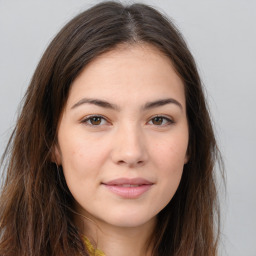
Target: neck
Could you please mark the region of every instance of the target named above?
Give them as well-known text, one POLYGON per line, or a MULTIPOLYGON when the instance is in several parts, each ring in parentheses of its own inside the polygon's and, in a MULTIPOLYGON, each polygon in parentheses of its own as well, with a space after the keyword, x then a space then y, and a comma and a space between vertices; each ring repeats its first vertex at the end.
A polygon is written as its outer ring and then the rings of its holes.
POLYGON ((85 220, 83 224, 84 227, 83 232, 87 238, 91 241, 92 244, 105 253, 106 256, 131 256, 129 255, 138 256, 150 256, 152 251, 152 245, 150 242, 151 236, 154 230, 155 224, 155 219, 153 219, 148 222, 139 226, 133 227, 118 227, 110 225, 107 223, 102 223, 98 221, 93 222, 91 221, 85 220))

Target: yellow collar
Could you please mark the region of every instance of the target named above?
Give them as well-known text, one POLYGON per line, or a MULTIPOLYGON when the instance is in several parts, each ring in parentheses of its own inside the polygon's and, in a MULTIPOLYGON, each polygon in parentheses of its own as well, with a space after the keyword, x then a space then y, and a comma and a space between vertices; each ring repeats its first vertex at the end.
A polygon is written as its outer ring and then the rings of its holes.
POLYGON ((84 240, 86 248, 88 251, 90 255, 91 256, 105 256, 105 254, 100 250, 96 248, 95 250, 94 246, 91 243, 88 238, 84 236, 84 240))

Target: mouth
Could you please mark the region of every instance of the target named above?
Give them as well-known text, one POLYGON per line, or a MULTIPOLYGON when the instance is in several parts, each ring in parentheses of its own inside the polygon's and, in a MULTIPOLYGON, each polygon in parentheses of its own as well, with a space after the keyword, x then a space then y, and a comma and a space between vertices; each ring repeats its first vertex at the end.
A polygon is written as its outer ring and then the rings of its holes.
POLYGON ((138 178, 132 179, 122 178, 103 183, 102 183, 109 191, 122 198, 129 199, 135 199, 140 197, 149 190, 150 190, 154 183, 147 180, 146 179, 138 178))
POLYGON ((144 185, 144 184, 137 185, 129 184, 122 184, 120 185, 115 185, 113 186, 126 187, 138 187, 144 185))

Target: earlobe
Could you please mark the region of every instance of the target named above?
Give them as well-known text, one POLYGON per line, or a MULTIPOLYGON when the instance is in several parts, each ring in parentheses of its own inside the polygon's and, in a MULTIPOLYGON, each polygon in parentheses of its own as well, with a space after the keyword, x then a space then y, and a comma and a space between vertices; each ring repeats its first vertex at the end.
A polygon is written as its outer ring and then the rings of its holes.
POLYGON ((189 162, 190 158, 190 154, 191 150, 190 149, 190 144, 187 149, 187 150, 184 160, 184 164, 187 164, 189 162))
POLYGON ((61 157, 60 149, 57 143, 53 148, 51 156, 51 160, 52 162, 57 164, 58 166, 62 164, 61 157))
POLYGON ((187 164, 189 160, 189 156, 188 153, 187 153, 184 159, 184 164, 187 164))

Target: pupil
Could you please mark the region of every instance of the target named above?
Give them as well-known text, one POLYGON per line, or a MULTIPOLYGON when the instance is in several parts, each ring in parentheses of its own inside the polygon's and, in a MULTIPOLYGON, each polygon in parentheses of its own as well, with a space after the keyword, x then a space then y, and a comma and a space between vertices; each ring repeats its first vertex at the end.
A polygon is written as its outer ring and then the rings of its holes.
POLYGON ((163 118, 161 117, 156 117, 153 119, 153 123, 157 125, 161 125, 163 121, 163 118))
POLYGON ((99 125, 101 122, 101 118, 99 117, 95 117, 91 118, 91 123, 94 125, 99 125))

